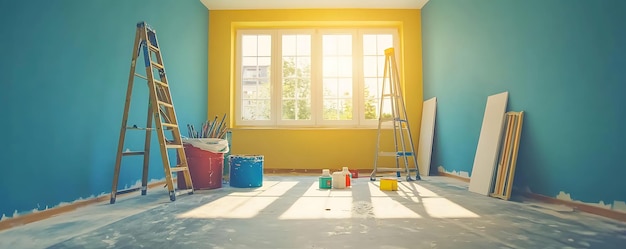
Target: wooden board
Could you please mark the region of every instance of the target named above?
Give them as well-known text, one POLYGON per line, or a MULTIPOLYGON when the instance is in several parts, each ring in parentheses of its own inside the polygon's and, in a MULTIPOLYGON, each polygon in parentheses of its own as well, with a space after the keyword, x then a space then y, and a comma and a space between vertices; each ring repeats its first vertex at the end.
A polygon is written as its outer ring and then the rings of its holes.
POLYGON ((492 182, 499 151, 501 137, 508 98, 508 92, 505 92, 493 95, 488 97, 479 139, 470 180, 469 191, 485 195, 488 195, 491 191, 492 182))
POLYGON ((420 133, 417 158, 419 169, 420 176, 428 176, 429 174, 431 161, 432 149, 434 134, 436 111, 436 97, 431 98, 431 99, 424 101, 423 106, 421 126, 420 133))

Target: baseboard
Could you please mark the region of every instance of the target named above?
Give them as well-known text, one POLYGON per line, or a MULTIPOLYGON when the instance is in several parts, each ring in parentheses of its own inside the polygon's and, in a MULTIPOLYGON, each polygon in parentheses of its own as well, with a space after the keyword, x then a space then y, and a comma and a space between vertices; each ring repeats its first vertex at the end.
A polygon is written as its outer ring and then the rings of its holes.
MULTIPOLYGON (((5 220, 0 221, 0 231, 11 228, 46 219, 51 217, 57 215, 75 210, 81 207, 93 204, 110 200, 110 195, 104 195, 102 196, 96 197, 80 201, 77 201, 70 204, 64 206, 51 208, 46 210, 22 215, 14 218, 9 218, 5 220)), ((118 197, 123 196, 130 193, 135 192, 140 190, 140 188, 135 188, 133 189, 125 190, 117 194, 118 197)), ((159 182, 148 183, 148 188, 151 188, 164 185, 166 181, 159 181, 159 182)))
MULTIPOLYGON (((599 207, 587 204, 564 200, 533 193, 525 192, 514 191, 515 194, 519 194, 527 197, 548 203, 552 204, 556 204, 568 206, 580 211, 613 219, 621 221, 626 222, 626 213, 599 207)), ((443 176, 455 178, 463 181, 470 182, 470 178, 460 176, 444 172, 439 172, 439 176, 443 176)))
POLYGON ((438 172, 439 177, 440 176, 443 176, 455 178, 468 183, 470 182, 470 178, 465 177, 454 174, 452 174, 445 172, 441 172, 442 171, 438 172))
MULTIPOLYGON (((321 175, 322 173, 322 169, 291 169, 271 168, 264 168, 264 173, 271 174, 314 174, 321 175)), ((360 176, 361 175, 367 173, 368 177, 372 170, 370 169, 349 169, 352 170, 357 170, 360 176)), ((330 168, 331 173, 335 171, 341 171, 341 168, 330 168)))
POLYGON ((515 192, 518 194, 534 199, 546 202, 546 203, 563 205, 571 207, 577 210, 609 218, 621 221, 626 222, 626 213, 609 209, 599 207, 588 204, 575 202, 571 201, 558 199, 534 193, 524 192, 515 192))

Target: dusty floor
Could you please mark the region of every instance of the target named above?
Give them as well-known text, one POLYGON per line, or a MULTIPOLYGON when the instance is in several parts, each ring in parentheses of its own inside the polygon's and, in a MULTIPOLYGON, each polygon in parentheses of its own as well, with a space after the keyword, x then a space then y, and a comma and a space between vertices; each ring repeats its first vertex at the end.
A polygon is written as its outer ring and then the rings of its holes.
POLYGON ((153 189, 145 197, 135 193, 117 199, 117 204, 100 203, 44 220, 0 232, 0 248, 228 248, 501 248, 626 248, 626 223, 574 211, 568 208, 525 200, 505 201, 468 192, 466 183, 446 177, 429 177, 419 181, 399 183, 399 191, 379 191, 379 181, 372 182, 367 178, 355 178, 351 190, 318 190, 317 176, 284 176, 266 175, 263 187, 254 189, 231 188, 226 184, 221 189, 196 191, 193 195, 179 197, 177 201, 171 203, 164 189, 153 189))

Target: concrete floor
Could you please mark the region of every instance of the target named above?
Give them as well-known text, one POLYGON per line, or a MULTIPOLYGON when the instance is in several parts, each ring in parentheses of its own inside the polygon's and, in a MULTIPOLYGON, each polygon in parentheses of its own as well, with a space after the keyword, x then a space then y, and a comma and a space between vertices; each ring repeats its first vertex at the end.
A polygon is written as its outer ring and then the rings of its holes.
POLYGON ((99 203, 44 220, 0 232, 0 248, 216 248, 458 248, 626 248, 626 223, 578 212, 566 207, 546 204, 528 200, 505 201, 476 194, 467 190, 467 183, 445 177, 429 177, 419 181, 399 183, 399 191, 379 191, 379 181, 371 182, 368 177, 354 179, 352 190, 318 190, 317 176, 285 176, 265 175, 264 187, 253 189, 230 188, 226 185, 221 189, 196 191, 193 195, 179 197, 177 201, 171 203, 164 189, 153 189, 144 197, 135 192, 117 199, 117 204, 99 203))

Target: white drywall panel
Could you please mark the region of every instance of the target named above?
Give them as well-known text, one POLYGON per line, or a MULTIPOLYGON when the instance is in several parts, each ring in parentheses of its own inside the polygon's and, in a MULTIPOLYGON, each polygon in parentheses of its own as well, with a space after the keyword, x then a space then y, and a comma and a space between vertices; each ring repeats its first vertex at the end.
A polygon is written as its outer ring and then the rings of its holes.
POLYGON ((492 95, 488 97, 482 125, 473 166, 470 180, 469 191, 485 195, 488 195, 492 187, 493 177, 497 161, 501 138, 508 97, 508 92, 504 92, 498 94, 492 95))
POLYGON ((436 103, 437 105, 436 97, 431 98, 431 99, 424 101, 423 106, 422 117, 417 157, 419 169, 420 176, 428 176, 430 169, 434 132, 436 112, 436 103))

